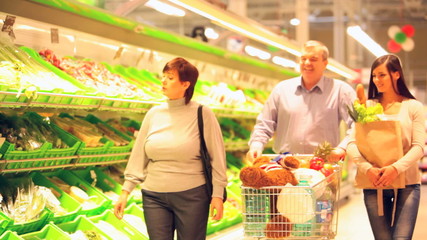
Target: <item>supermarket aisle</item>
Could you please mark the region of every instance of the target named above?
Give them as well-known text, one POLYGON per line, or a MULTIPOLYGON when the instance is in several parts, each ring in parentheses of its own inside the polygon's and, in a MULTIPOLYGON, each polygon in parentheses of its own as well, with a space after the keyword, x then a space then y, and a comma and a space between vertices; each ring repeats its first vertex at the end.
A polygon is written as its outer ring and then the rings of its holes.
MULTIPOLYGON (((339 212, 339 216, 338 229, 337 233, 336 240, 369 240, 374 239, 371 231, 369 222, 363 202, 363 194, 359 193, 360 194, 355 193, 349 200, 342 202, 339 212)), ((421 190, 421 197, 420 208, 418 214, 417 223, 414 234, 413 240, 419 240, 426 239, 427 233, 427 228, 425 227, 425 223, 427 220, 427 185, 422 185, 421 190)))
MULTIPOLYGON (((335 240, 372 240, 374 239, 371 231, 369 222, 363 202, 363 196, 361 191, 357 190, 349 199, 343 200, 340 203, 338 225, 337 235, 335 240)), ((422 185, 421 190, 421 200, 419 212, 413 240, 421 240, 426 239, 427 233, 427 229, 424 224, 427 220, 427 185, 422 185)), ((237 226, 227 229, 221 233, 208 236, 207 240, 244 240, 242 225, 237 225, 237 226)))

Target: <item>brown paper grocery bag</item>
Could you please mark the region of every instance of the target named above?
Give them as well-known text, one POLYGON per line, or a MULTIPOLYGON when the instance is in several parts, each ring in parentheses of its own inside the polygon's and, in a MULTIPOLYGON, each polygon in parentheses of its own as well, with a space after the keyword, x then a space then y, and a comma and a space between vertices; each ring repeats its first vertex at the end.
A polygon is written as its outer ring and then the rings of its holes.
MULTIPOLYGON (((398 121, 373 121, 375 122, 363 123, 356 123, 356 130, 355 132, 356 144, 362 156, 374 166, 378 167, 382 167, 390 165, 400 159, 403 155, 403 148, 402 144, 400 122, 398 121)), ((356 175, 355 186, 364 189, 377 189, 368 179, 366 175, 358 171, 356 175)), ((402 172, 395 181, 390 185, 383 188, 387 189, 405 188, 405 176, 402 172)))
MULTIPOLYGON (((356 133, 355 131, 356 144, 362 156, 374 166, 379 167, 387 166, 399 160, 403 155, 403 149, 402 144, 400 122, 398 121, 374 121, 376 122, 362 123, 356 123, 356 133)), ((372 183, 369 180, 366 174, 357 171, 355 182, 355 186, 364 189, 377 189, 378 215, 383 216, 384 214, 382 189, 395 189, 395 198, 397 198, 397 191, 396 189, 405 187, 405 174, 403 173, 399 174, 395 181, 388 186, 381 188, 374 187, 372 183)), ((394 216, 396 208, 396 201, 394 202, 392 222, 392 227, 394 223, 394 216)))

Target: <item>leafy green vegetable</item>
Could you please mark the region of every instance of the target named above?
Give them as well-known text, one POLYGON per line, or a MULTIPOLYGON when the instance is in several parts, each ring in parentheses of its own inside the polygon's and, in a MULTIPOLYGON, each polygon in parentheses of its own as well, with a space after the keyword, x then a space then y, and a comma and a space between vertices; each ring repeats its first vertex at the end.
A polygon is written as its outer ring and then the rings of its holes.
POLYGON ((381 104, 379 103, 373 106, 366 107, 365 104, 361 104, 357 101, 355 101, 352 106, 351 109, 348 105, 348 110, 349 114, 355 122, 365 123, 369 122, 378 121, 381 119, 377 116, 380 114, 383 114, 383 108, 381 104))

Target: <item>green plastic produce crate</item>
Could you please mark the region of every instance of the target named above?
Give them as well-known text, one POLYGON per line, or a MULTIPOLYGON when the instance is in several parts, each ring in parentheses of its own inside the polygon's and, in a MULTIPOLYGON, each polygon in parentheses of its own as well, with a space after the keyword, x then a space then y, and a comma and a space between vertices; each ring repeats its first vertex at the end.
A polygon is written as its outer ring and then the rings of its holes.
POLYGON ((41 230, 21 235, 19 239, 30 240, 41 240, 39 239, 48 240, 71 240, 71 237, 65 232, 53 223, 48 223, 48 224, 44 226, 41 230))
POLYGON ((141 233, 141 230, 137 229, 131 225, 126 221, 120 220, 115 216, 112 210, 108 210, 103 213, 103 214, 91 217, 88 219, 90 220, 96 224, 97 224, 98 228, 99 228, 105 232, 109 229, 104 229, 104 227, 101 227, 100 221, 104 221, 109 224, 113 226, 119 231, 122 232, 119 234, 123 234, 126 236, 120 237, 122 236, 118 236, 112 237, 114 231, 112 228, 109 232, 113 239, 126 239, 126 237, 130 240, 148 240, 149 238, 145 235, 141 233))
POLYGON ((51 148, 46 151, 44 157, 47 158, 43 165, 44 166, 48 166, 63 165, 72 163, 76 156, 75 156, 82 142, 78 138, 62 129, 56 125, 53 125, 53 127, 58 134, 61 139, 70 147, 66 148, 51 148), (61 156, 61 159, 50 160, 49 158, 57 158, 61 156))
POLYGON ((5 107, 20 107, 19 105, 13 106, 15 105, 7 104, 8 103, 25 103, 27 100, 27 98, 23 92, 19 93, 17 89, 11 88, 10 86, 6 85, 0 84, 0 90, 2 91, 9 92, 6 94, 2 94, 0 97, 0 102, 6 104, 1 104, 0 106, 5 107))
POLYGON ((33 167, 38 162, 43 160, 44 153, 51 147, 51 143, 45 142, 39 149, 33 150, 21 151, 23 150, 16 150, 15 145, 7 141, 6 140, 0 148, 0 154, 2 155, 2 159, 0 161, 1 165, 1 169, 16 169, 16 171, 22 170, 33 167))
POLYGON ((124 160, 127 159, 130 154, 132 148, 135 140, 134 140, 125 134, 119 131, 90 113, 84 118, 88 121, 94 124, 101 124, 103 125, 112 131, 118 136, 125 140, 129 141, 130 142, 126 145, 122 146, 112 146, 107 149, 106 153, 108 154, 112 154, 123 153, 123 155, 115 156, 110 156, 104 157, 102 161, 104 162, 120 160, 124 160))
MULTIPOLYGON (((111 208, 117 200, 121 193, 122 186, 105 173, 103 170, 97 167, 88 167, 88 168, 77 170, 73 170, 72 173, 83 180, 98 188, 103 192, 105 196, 111 200, 111 208), (107 192, 112 192, 116 194, 117 198, 108 196, 107 192)), ((130 194, 128 201, 129 204, 134 202, 133 196, 130 194)))
POLYGON ((1 236, 0 234, 0 239, 3 240, 23 240, 23 238, 19 236, 16 232, 8 231, 4 232, 1 236))
POLYGON ((40 230, 45 224, 47 224, 48 219, 52 216, 52 212, 47 209, 45 209, 41 214, 39 218, 31 221, 20 223, 16 223, 2 212, 0 212, 0 219, 8 219, 9 221, 9 225, 8 225, 6 230, 14 231, 15 232, 20 235, 26 233, 40 230))
POLYGON ((51 189, 55 196, 57 197, 61 204, 60 204, 63 209, 66 210, 67 214, 61 215, 56 215, 55 213, 47 220, 55 223, 59 223, 71 221, 75 219, 81 212, 81 203, 74 199, 64 191, 62 190, 52 182, 47 179, 42 173, 38 172, 31 172, 30 176, 35 184, 41 186, 47 187, 47 188, 51 189))
POLYGON ((0 214, 0 234, 4 233, 7 229, 10 224, 11 220, 10 218, 3 214, 0 214))
MULTIPOLYGON (((78 138, 73 135, 62 129, 52 122, 51 125, 53 129, 58 136, 68 147, 64 148, 53 148, 53 144, 50 144, 48 148, 42 155, 43 158, 46 158, 42 161, 37 161, 32 167, 52 167, 58 165, 64 165, 72 163, 72 162, 75 157, 75 155, 81 144, 81 142, 78 138), (60 158, 61 159, 48 159, 51 158, 60 158)), ((38 114, 34 112, 28 112, 25 114, 29 116, 33 119, 37 119, 38 121, 42 121, 43 117, 38 114)))
MULTIPOLYGON (((131 127, 135 129, 135 130, 139 130, 141 127, 141 122, 136 121, 131 119, 125 121, 124 120, 123 125, 127 127, 131 127)), ((130 132, 127 132, 128 135, 133 136, 133 133, 129 131, 130 132)))
POLYGON ((68 234, 70 234, 74 233, 79 230, 82 231, 94 231, 99 234, 106 239, 111 240, 119 240, 117 239, 112 239, 109 235, 109 234, 104 232, 100 229, 91 221, 85 216, 81 215, 76 219, 74 221, 62 223, 57 225, 61 230, 68 234))
POLYGON ((136 229, 143 235, 147 237, 144 239, 148 239, 148 234, 144 218, 144 213, 142 207, 136 204, 137 203, 132 203, 126 209, 125 208, 123 221, 124 221, 130 225, 135 229, 136 229), (132 215, 132 217, 135 217, 140 218, 136 221, 133 220, 135 219, 128 219, 126 215, 132 215))
MULTIPOLYGON (((81 164, 83 165, 87 165, 91 163, 96 163, 104 161, 103 157, 97 155, 101 155, 106 154, 108 149, 112 146, 113 146, 113 142, 103 137, 100 141, 104 144, 103 145, 98 147, 88 147, 85 142, 81 141, 81 143, 79 147, 76 152, 77 157, 76 162, 77 165, 81 164)), ((62 113, 58 115, 60 116, 58 117, 67 117, 73 119, 74 119, 74 117, 66 113, 62 113)))
MULTIPOLYGON (((135 85, 139 88, 143 90, 147 97, 143 98, 137 100, 152 101, 154 101, 159 99, 163 96, 161 92, 160 93, 160 88, 159 86, 157 90, 158 92, 149 85, 145 84, 140 75, 136 72, 140 71, 133 67, 125 67, 122 65, 118 65, 112 66, 107 63, 103 63, 103 64, 110 72, 121 75, 124 79, 130 83, 135 85)), ((138 106, 133 105, 128 107, 144 107, 142 106, 138 106)))
POLYGON ((80 82, 73 77, 50 63, 46 61, 40 56, 38 52, 33 49, 28 47, 22 46, 21 49, 29 54, 33 59, 58 76, 63 79, 71 83, 82 90, 74 92, 67 92, 67 89, 63 89, 63 90, 56 93, 65 93, 66 95, 51 96, 48 100, 49 103, 59 104, 74 105, 79 105, 79 107, 86 106, 90 107, 95 106, 99 104, 101 100, 96 98, 75 98, 69 95, 74 95, 97 96, 96 93, 97 92, 94 88, 90 88, 80 82))
MULTIPOLYGON (((48 178, 57 177, 68 185, 77 187, 83 190, 88 195, 90 200, 94 203, 92 207, 86 207, 86 205, 82 204, 82 207, 79 212, 80 215, 84 215, 91 216, 99 214, 106 210, 111 204, 111 200, 109 199, 101 192, 87 182, 83 181, 70 171, 62 169, 64 170, 59 170, 54 172, 50 172, 42 173, 50 181, 59 187, 56 183, 48 178)), ((68 194, 76 200, 80 202, 78 199, 71 194, 68 194)))

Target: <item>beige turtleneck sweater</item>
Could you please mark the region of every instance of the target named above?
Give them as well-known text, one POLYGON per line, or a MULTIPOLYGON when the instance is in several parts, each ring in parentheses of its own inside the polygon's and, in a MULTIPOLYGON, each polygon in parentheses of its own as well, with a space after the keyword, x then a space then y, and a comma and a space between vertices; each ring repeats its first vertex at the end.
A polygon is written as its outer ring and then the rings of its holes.
MULTIPOLYGON (((175 192, 184 191, 205 184, 201 159, 198 159, 200 146, 197 113, 198 103, 191 101, 186 106, 184 98, 176 100, 169 100, 164 104, 151 108, 147 113, 143 121, 125 171, 125 181, 122 189, 131 192, 137 184, 142 183, 141 187, 146 190, 158 192, 175 192)), ((204 134, 208 151, 212 159, 213 192, 212 197, 222 197, 224 188, 227 183, 225 152, 221 130, 218 122, 213 112, 207 107, 203 106, 204 134)))

